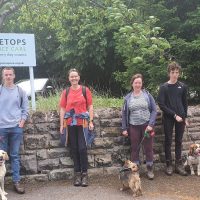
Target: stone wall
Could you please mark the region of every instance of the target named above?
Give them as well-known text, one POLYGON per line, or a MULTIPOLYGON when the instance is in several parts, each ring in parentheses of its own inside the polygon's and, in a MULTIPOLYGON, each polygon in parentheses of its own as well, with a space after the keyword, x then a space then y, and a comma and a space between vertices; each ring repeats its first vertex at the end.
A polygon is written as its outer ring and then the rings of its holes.
MULTIPOLYGON (((69 149, 60 146, 59 133, 59 118, 58 114, 55 110, 54 112, 44 113, 37 112, 33 113, 25 127, 23 142, 20 152, 21 158, 21 175, 28 180, 35 180, 40 181, 64 179, 72 178, 73 174, 73 163, 70 157, 69 149)), ((120 109, 114 108, 107 109, 99 109, 95 111, 95 117, 94 121, 95 125, 95 130, 97 135, 93 147, 88 150, 89 170, 90 175, 93 174, 106 174, 118 172, 119 168, 125 159, 130 157, 130 145, 128 140, 121 136, 121 113, 120 109)), ((189 146, 192 142, 191 139, 195 141, 200 141, 200 107, 190 107, 189 110, 190 119, 191 123, 188 129, 190 136, 190 139, 186 133, 184 137, 183 150, 183 154, 187 152, 189 146)), ((164 138, 162 128, 161 112, 158 112, 157 120, 155 128, 154 153, 155 166, 159 169, 164 161, 163 144, 164 138)), ((140 154, 140 160, 144 163, 145 159, 141 149, 140 154)), ((8 174, 9 176, 9 169, 8 174)))

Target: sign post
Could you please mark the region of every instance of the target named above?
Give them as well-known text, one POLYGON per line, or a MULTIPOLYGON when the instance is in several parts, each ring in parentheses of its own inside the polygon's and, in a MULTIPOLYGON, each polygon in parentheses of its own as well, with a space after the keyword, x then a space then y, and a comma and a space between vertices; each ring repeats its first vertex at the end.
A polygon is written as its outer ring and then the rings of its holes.
POLYGON ((26 34, 6 33, 0 33, 0 67, 9 67, 7 66, 16 67, 29 67, 29 71, 31 87, 31 92, 32 110, 36 111, 35 97, 34 82, 34 78, 33 67, 36 66, 35 44, 35 41, 34 34, 26 34))

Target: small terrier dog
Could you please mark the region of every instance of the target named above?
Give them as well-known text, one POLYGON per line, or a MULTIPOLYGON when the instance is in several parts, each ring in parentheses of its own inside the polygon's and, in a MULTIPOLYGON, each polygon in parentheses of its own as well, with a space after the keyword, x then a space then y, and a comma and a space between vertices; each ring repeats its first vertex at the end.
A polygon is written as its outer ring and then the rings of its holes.
POLYGON ((126 160, 123 167, 120 171, 119 178, 122 184, 122 188, 119 189, 122 191, 123 191, 130 188, 131 189, 133 193, 133 197, 137 197, 142 195, 141 182, 138 171, 139 170, 137 164, 134 163, 129 160, 126 160))
POLYGON ((185 164, 184 162, 184 166, 188 166, 187 165, 190 167, 191 175, 195 175, 195 174, 194 170, 193 165, 197 165, 197 175, 200 176, 200 144, 194 144, 190 145, 189 151, 185 164))
POLYGON ((9 160, 9 158, 6 152, 2 150, 0 150, 0 191, 1 199, 3 200, 7 200, 6 196, 4 195, 8 195, 7 194, 4 189, 4 179, 6 172, 5 161, 8 160, 9 160))

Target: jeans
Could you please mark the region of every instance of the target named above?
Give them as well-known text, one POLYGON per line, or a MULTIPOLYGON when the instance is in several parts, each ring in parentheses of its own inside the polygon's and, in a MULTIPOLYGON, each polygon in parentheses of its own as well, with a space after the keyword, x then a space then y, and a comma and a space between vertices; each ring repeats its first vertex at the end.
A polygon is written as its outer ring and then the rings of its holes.
POLYGON ((149 138, 145 137, 142 143, 142 140, 144 136, 145 130, 147 126, 147 124, 142 124, 144 125, 130 125, 129 130, 129 135, 131 143, 131 160, 135 163, 139 164, 140 162, 139 157, 140 145, 142 146, 143 144, 146 157, 146 164, 148 165, 152 165, 153 163, 153 137, 150 136, 149 138))
POLYGON ((4 150, 4 151, 8 152, 11 163, 12 177, 14 183, 20 181, 20 161, 19 154, 20 144, 22 140, 23 134, 23 128, 16 126, 17 127, 7 128, 0 128, 0 149, 4 150))
POLYGON ((83 131, 83 127, 81 126, 68 126, 69 142, 70 147, 72 156, 73 157, 74 167, 74 171, 77 172, 87 172, 88 166, 88 161, 87 148, 85 140, 83 131))
POLYGON ((163 122, 164 126, 165 140, 165 154, 166 162, 170 162, 171 164, 172 160, 171 149, 173 132, 173 128, 175 125, 175 159, 177 160, 181 160, 182 148, 182 141, 185 125, 185 123, 183 122, 178 122, 173 118, 168 117, 164 116, 164 120, 163 122))

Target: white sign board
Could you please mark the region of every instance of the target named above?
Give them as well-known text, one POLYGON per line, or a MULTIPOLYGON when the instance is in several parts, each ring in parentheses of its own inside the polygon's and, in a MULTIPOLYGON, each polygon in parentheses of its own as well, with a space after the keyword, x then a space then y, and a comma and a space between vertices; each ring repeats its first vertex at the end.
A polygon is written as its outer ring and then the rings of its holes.
POLYGON ((24 67, 32 66, 36 66, 35 46, 35 41, 34 34, 26 34, 4 33, 0 33, 0 67, 9 66, 26 66, 24 67))

